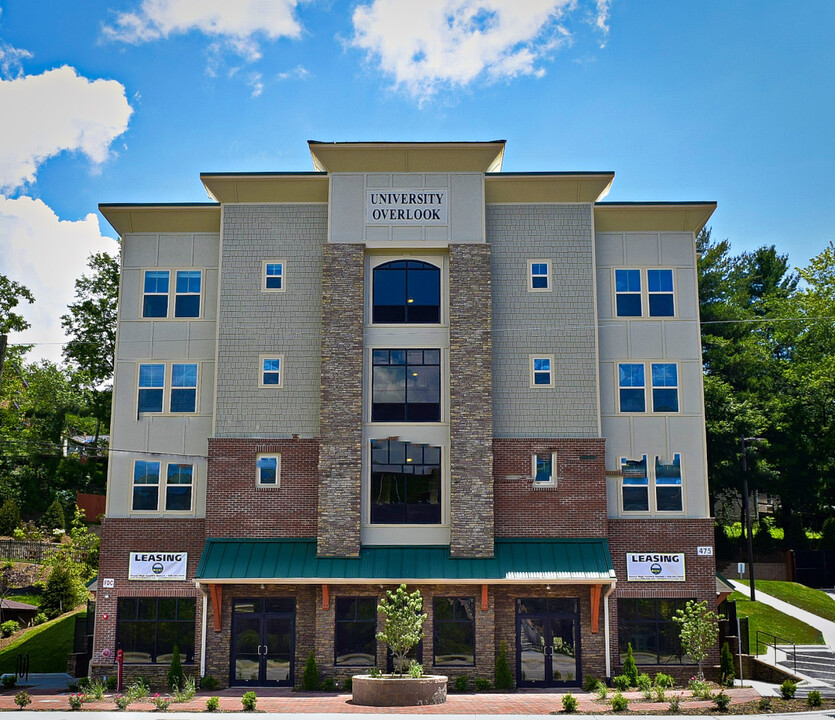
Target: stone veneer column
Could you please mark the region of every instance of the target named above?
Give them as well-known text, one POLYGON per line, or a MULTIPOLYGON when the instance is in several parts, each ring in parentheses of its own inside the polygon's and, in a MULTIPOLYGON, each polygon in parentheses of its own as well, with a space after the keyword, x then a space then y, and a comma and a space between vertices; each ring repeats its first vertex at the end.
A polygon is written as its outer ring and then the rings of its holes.
POLYGON ((321 441, 319 461, 318 524, 318 556, 341 557, 358 556, 360 549, 363 334, 364 299, 364 244, 325 244, 323 248, 322 280, 321 399, 320 422, 321 441))
POLYGON ((493 557, 494 528, 492 464, 492 371, 490 246, 486 244, 451 244, 449 248, 450 401, 451 531, 451 555, 455 557, 493 557))

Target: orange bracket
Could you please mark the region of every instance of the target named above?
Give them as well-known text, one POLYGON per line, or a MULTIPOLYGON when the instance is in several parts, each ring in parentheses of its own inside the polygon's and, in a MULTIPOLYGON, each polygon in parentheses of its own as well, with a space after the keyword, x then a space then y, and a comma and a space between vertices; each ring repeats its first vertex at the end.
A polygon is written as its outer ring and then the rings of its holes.
POLYGON ((215 632, 221 632, 222 585, 216 584, 210 584, 209 587, 213 616, 213 628, 215 632))
POLYGON ((591 632, 595 634, 599 632, 599 612, 602 589, 603 585, 592 585, 590 588, 591 616, 591 632))
POLYGON ((488 584, 482 584, 481 593, 481 611, 488 611, 488 584))
POLYGON ((329 610, 329 586, 326 584, 322 584, 322 604, 323 610, 329 610))

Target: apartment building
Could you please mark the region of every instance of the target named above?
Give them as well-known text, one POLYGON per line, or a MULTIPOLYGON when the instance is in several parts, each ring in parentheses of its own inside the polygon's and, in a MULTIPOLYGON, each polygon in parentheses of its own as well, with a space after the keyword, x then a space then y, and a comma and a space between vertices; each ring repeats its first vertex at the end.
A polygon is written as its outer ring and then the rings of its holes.
POLYGON ((694 237, 716 207, 710 202, 605 203, 614 172, 502 173, 505 141, 430 143, 310 143, 312 172, 206 173, 200 177, 212 202, 201 204, 105 204, 100 209, 123 240, 109 484, 102 544, 93 672, 110 675, 117 650, 123 650, 127 676, 163 677, 176 644, 191 674, 212 675, 224 685, 297 685, 311 651, 325 677, 342 679, 392 662, 374 635, 383 622, 375 607, 385 590, 404 582, 424 598, 425 638, 413 653, 428 672, 493 679, 497 652, 504 646, 518 687, 576 686, 587 676, 617 675, 628 642, 644 668, 690 676, 671 616, 688 599, 716 601, 713 538, 708 497, 694 237))

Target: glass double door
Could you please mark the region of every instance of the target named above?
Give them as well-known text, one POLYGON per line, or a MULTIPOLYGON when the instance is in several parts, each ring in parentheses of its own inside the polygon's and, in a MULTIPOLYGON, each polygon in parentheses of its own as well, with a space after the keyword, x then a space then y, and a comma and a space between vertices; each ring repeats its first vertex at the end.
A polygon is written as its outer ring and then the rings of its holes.
POLYGON ((579 621, 579 605, 577 599, 543 598, 517 599, 517 686, 524 687, 580 686, 581 680, 579 621))
POLYGON ((234 599, 232 617, 230 685, 275 686, 293 686, 295 622, 295 599, 291 598, 268 599, 234 599))

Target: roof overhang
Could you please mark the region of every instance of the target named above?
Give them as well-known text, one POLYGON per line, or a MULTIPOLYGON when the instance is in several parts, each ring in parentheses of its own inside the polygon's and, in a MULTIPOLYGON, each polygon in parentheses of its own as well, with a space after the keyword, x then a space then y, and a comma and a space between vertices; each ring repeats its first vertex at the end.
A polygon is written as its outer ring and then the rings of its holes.
POLYGON ((485 180, 485 200, 486 204, 507 203, 594 203, 605 197, 610 190, 614 177, 614 172, 568 172, 564 173, 501 173, 486 175, 485 180))
POLYGON ((200 178, 209 196, 220 203, 328 203, 329 183, 326 172, 303 172, 301 173, 201 173, 200 178))
POLYGON ((220 205, 215 203, 149 204, 119 204, 101 203, 98 209, 120 236, 132 233, 185 232, 193 232, 220 233, 220 205))
POLYGON ((356 172, 360 173, 397 172, 493 172, 501 169, 506 140, 483 142, 351 142, 331 143, 310 140, 308 144, 315 170, 333 173, 356 172))
POLYGON ((594 210, 595 232, 686 232, 695 234, 699 233, 717 207, 716 201, 705 202, 667 202, 649 203, 627 202, 600 203, 595 205, 594 210))

